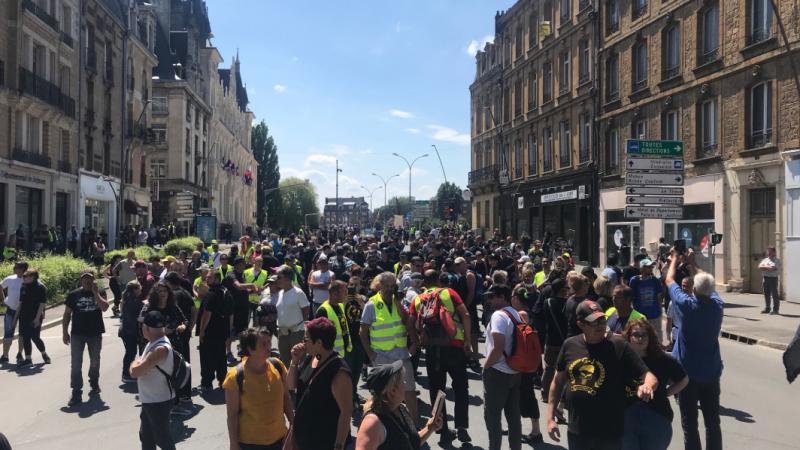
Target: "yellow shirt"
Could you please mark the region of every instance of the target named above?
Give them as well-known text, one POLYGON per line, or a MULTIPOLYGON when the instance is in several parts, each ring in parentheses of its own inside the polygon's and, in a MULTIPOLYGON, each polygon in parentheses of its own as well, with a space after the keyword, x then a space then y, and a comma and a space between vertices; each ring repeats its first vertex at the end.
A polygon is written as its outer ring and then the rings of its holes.
MULTIPOLYGON (((282 374, 268 361, 266 374, 257 374, 250 371, 245 366, 244 373, 244 387, 240 400, 239 429, 239 442, 258 445, 270 445, 284 438, 287 428, 284 418, 284 410, 283 406, 284 390, 283 380, 287 373, 285 366, 280 361, 276 361, 282 374)), ((239 392, 236 376, 236 367, 229 369, 223 383, 223 389, 239 392)))

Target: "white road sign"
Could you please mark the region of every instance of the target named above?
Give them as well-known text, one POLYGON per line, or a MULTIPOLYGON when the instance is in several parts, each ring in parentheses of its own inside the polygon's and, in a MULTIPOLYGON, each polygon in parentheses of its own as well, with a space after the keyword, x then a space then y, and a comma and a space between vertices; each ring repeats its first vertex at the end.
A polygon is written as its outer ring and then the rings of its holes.
POLYGON ((626 185, 636 185, 677 186, 682 186, 684 182, 683 176, 682 174, 668 173, 652 173, 634 172, 628 171, 626 174, 626 185))
POLYGON ((666 187, 651 187, 631 186, 627 186, 626 189, 626 194, 631 195, 677 195, 684 196, 684 188, 666 187))
POLYGON ((669 219, 678 219, 682 217, 683 213, 683 208, 679 207, 653 206, 626 206, 625 213, 625 218, 646 218, 669 219))
POLYGON ((628 196, 626 203, 629 204, 640 205, 644 204, 655 205, 683 205, 684 203, 683 197, 676 197, 654 196, 628 196))
POLYGON ((683 159, 677 158, 652 158, 636 157, 629 155, 626 166, 628 170, 642 170, 665 171, 683 171, 684 167, 684 163, 683 159))

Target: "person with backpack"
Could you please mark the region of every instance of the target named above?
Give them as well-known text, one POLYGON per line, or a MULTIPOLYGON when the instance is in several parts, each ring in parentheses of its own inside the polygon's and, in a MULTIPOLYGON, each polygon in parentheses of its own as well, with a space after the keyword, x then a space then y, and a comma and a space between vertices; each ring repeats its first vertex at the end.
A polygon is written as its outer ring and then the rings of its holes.
POLYGON ((415 330, 418 334, 420 343, 424 348, 430 398, 433 405, 439 391, 445 391, 447 374, 451 377, 453 390, 455 397, 455 419, 456 433, 448 429, 445 411, 439 446, 447 447, 457 437, 460 442, 467 444, 472 441, 468 431, 468 408, 469 404, 467 370, 468 360, 467 356, 471 351, 470 335, 471 327, 470 315, 461 298, 454 289, 443 287, 447 275, 441 277, 438 271, 431 269, 424 272, 425 291, 417 296, 409 308, 409 316, 415 325, 415 330))
POLYGON ((509 449, 514 450, 521 450, 520 382, 522 377, 518 371, 509 366, 506 355, 512 355, 514 342, 515 323, 522 323, 519 314, 511 305, 511 291, 508 285, 497 283, 487 289, 486 297, 493 310, 486 332, 486 358, 484 362, 482 375, 484 390, 484 417, 489 437, 489 450, 500 450, 502 446, 502 434, 501 415, 505 414, 508 430, 509 449))
POLYGON ((142 449, 155 449, 157 445, 163 450, 172 450, 176 448, 170 432, 170 412, 172 408, 175 392, 165 374, 171 374, 174 370, 174 351, 170 342, 166 335, 167 319, 161 312, 154 310, 144 315, 142 323, 142 333, 148 342, 141 353, 131 364, 129 370, 131 376, 137 380, 138 393, 141 404, 139 437, 142 444, 142 449))
POLYGON ((247 450, 281 450, 287 430, 286 421, 292 422, 294 417, 293 405, 286 383, 287 370, 279 358, 271 356, 272 333, 265 327, 247 329, 239 335, 239 347, 243 354, 242 361, 236 367, 229 370, 223 383, 227 413, 227 420, 230 449, 247 450))
MULTIPOLYGON (((543 442, 543 437, 541 433, 539 423, 540 413, 534 390, 534 372, 521 373, 520 386, 520 416, 531 420, 531 433, 522 436, 522 440, 531 445, 543 442)), ((516 286, 512 292, 511 305, 519 314, 523 324, 532 324, 528 303, 528 296, 530 295, 526 287, 521 283, 516 286)))

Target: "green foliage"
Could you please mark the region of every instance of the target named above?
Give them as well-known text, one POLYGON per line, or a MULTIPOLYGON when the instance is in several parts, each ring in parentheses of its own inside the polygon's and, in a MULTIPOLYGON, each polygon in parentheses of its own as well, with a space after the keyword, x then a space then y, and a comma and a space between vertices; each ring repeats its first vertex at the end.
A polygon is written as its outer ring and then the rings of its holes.
POLYGON ((200 238, 193 236, 180 238, 167 241, 163 248, 163 254, 166 255, 178 256, 180 251, 185 250, 189 255, 195 250, 198 244, 203 244, 203 242, 200 238))
MULTIPOLYGON (((146 246, 138 246, 133 249, 136 255, 136 259, 139 260, 149 261, 150 257, 160 255, 159 251, 152 247, 146 246)), ((111 260, 114 256, 119 255, 124 258, 125 258, 129 249, 119 249, 106 252, 104 256, 104 260, 106 264, 109 264, 111 260)))
POLYGON ((317 205, 316 189, 310 182, 293 177, 280 181, 280 188, 281 210, 276 216, 270 215, 270 224, 273 228, 284 229, 291 232, 296 232, 305 222, 307 214, 315 214, 308 216, 307 222, 310 227, 315 228, 319 227, 319 209, 317 205))
POLYGON ((437 191, 436 199, 438 207, 438 211, 434 211, 434 215, 445 220, 451 219, 459 216, 462 214, 462 206, 463 202, 462 191, 455 183, 449 182, 445 182, 440 185, 437 191), (447 217, 446 208, 452 207, 454 211, 454 217, 447 217))
MULTIPOLYGON (((40 275, 40 282, 47 287, 47 303, 52 304, 63 301, 68 293, 78 287, 80 272, 85 269, 91 267, 84 260, 70 256, 43 254, 43 255, 24 260, 29 263, 30 268, 34 268, 38 270, 40 275)), ((4 262, 0 264, 0 279, 13 274, 13 262, 4 262)))
POLYGON ((393 197, 388 200, 388 205, 376 209, 374 214, 383 225, 388 220, 392 219, 395 214, 405 215, 413 210, 413 206, 409 201, 408 197, 393 197))
POLYGON ((279 163, 278 159, 277 148, 266 124, 263 120, 253 128, 251 136, 251 147, 255 158, 258 164, 257 173, 257 222, 261 227, 266 212, 268 221, 274 226, 281 213, 281 199, 277 192, 267 193, 267 189, 273 189, 278 187, 280 180, 279 163))

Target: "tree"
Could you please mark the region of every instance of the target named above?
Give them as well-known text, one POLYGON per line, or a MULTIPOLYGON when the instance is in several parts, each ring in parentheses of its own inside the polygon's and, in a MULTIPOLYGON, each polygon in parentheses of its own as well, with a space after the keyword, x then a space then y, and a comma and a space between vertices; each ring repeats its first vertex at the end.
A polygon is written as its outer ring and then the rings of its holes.
POLYGON ((404 215, 404 216, 409 212, 411 212, 413 208, 409 201, 408 197, 393 197, 388 200, 388 205, 375 209, 374 215, 379 222, 383 224, 397 214, 404 215))
POLYGON ((317 205, 316 189, 310 182, 295 177, 291 177, 281 181, 279 185, 281 190, 273 195, 280 200, 279 214, 273 215, 271 214, 269 218, 270 223, 275 228, 289 232, 296 232, 306 221, 306 215, 311 214, 308 218, 307 224, 313 228, 317 228, 319 224, 319 209, 317 205))
POLYGON ((445 182, 440 185, 437 191, 436 198, 437 208, 438 210, 434 212, 435 216, 445 220, 455 220, 462 212, 463 197, 461 188, 454 183, 450 182, 445 182), (451 208, 453 212, 449 212, 451 208))
POLYGON ((278 187, 280 180, 279 164, 277 152, 277 148, 265 122, 263 120, 253 128, 251 136, 251 146, 254 157, 258 164, 257 173, 257 222, 260 226, 264 226, 265 212, 268 218, 269 224, 275 226, 277 220, 281 214, 281 200, 278 194, 270 190, 278 187))

